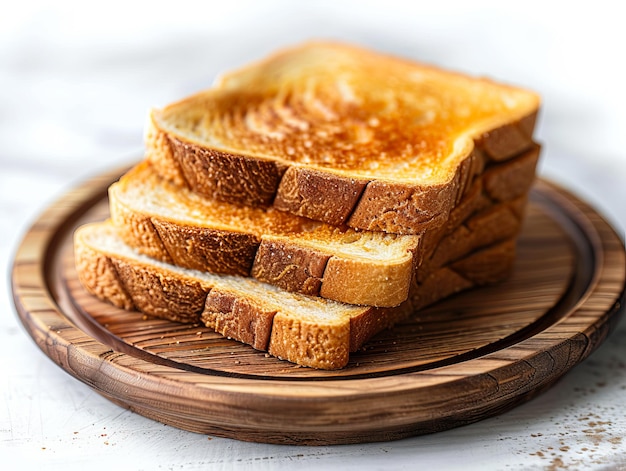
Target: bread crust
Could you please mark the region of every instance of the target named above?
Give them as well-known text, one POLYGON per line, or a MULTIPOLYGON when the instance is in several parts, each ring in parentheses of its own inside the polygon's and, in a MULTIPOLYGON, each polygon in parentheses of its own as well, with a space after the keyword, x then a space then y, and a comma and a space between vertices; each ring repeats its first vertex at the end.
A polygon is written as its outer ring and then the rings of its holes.
POLYGON ((84 242, 80 237, 75 237, 74 244, 74 252, 76 271, 80 282, 87 290, 99 298, 107 301, 117 307, 127 310, 132 310, 139 309, 135 305, 130 294, 127 291, 119 277, 112 259, 84 242))
POLYGON ((491 166, 485 170, 483 178, 484 189, 489 198, 496 202, 513 200, 527 193, 536 177, 536 168, 540 153, 540 146, 534 146, 527 152, 523 153, 520 157, 513 159, 506 165, 491 166))
POLYGON ((276 209, 323 222, 333 225, 341 225, 346 224, 351 213, 356 206, 369 181, 358 178, 349 178, 318 170, 292 166, 287 169, 277 188, 274 204, 276 209))
POLYGON ((204 306, 208 289, 202 283, 186 277, 180 276, 176 272, 160 270, 155 270, 152 266, 114 257, 108 257, 114 266, 119 281, 131 298, 136 309, 149 315, 177 322, 188 323, 197 323, 204 306))
MULTIPOLYGON (((331 246, 318 243, 312 244, 307 238, 307 229, 300 237, 279 228, 277 235, 257 233, 258 229, 250 230, 242 223, 233 229, 218 229, 211 226, 201 226, 202 218, 197 218, 197 224, 182 222, 174 216, 160 216, 152 209, 133 205, 134 192, 128 197, 124 193, 128 187, 148 179, 151 172, 148 166, 141 164, 110 188, 109 195, 111 217, 121 238, 129 245, 148 256, 186 268, 223 274, 251 276, 287 290, 353 304, 388 306, 398 305, 406 299, 420 239, 417 235, 404 237, 392 260, 382 260, 350 254, 351 237, 358 239, 360 234, 331 226, 323 235, 337 238, 347 247, 347 253, 334 252, 331 246), (377 287, 374 291, 350 290, 344 288, 350 281, 358 285, 377 287)), ((385 250, 385 239, 381 239, 381 249, 385 250)), ((295 223, 287 223, 288 227, 300 227, 295 223)), ((145 187, 144 194, 155 187, 145 187)), ((304 226, 318 224, 307 221, 304 226)), ((280 219, 272 226, 281 226, 280 219)), ((382 236, 391 240, 394 236, 382 236)), ((167 200, 156 204, 167 204, 167 200)), ((224 227, 218 223, 215 227, 224 227)))
POLYGON ((526 194, 512 201, 487 207, 470 218, 450 232, 448 232, 428 254, 416 272, 417 281, 422 282, 428 274, 441 267, 449 265, 462 258, 468 253, 494 244, 501 241, 513 238, 520 232, 523 222, 523 212, 521 208, 525 207, 527 199, 526 194))
MULTIPOLYGON (((325 277, 325 271, 331 255, 322 253, 306 247, 299 246, 286 240, 279 240, 265 239, 261 243, 257 252, 251 274, 255 278, 291 292, 298 292, 306 295, 317 296, 321 294, 322 282, 325 277)), ((328 299, 336 299, 343 296, 339 295, 328 299)))
MULTIPOLYGON (((176 265, 197 270, 246 276, 250 274, 254 257, 260 242, 259 238, 253 234, 215 230, 203 227, 182 225, 152 216, 151 221, 159 238, 171 259, 176 265)), ((168 261, 165 257, 162 261, 168 261)))
POLYGON ((111 218, 115 223, 118 232, 124 241, 133 246, 141 249, 142 253, 153 258, 169 263, 175 263, 162 241, 162 239, 153 223, 153 219, 148 215, 135 211, 120 203, 112 192, 110 187, 109 192, 109 209, 111 218))
POLYGON ((492 161, 503 161, 527 149, 532 138, 537 118, 537 112, 534 112, 517 121, 494 129, 483 134, 476 140, 476 146, 487 154, 492 161))
MULTIPOLYGON (((162 139, 164 145, 169 145, 169 150, 162 151, 167 155, 171 154, 181 172, 180 180, 184 180, 193 191, 211 198, 236 204, 256 206, 270 206, 275 197, 276 190, 286 169, 280 162, 260 159, 251 159, 242 155, 231 154, 201 147, 193 144, 187 143, 182 140, 166 136, 162 139)), ((163 163, 173 161, 167 158, 163 163)))
POLYGON ((234 338, 253 347, 258 350, 267 351, 269 347, 270 334, 276 311, 263 306, 259 303, 227 291, 211 290, 206 298, 206 302, 199 320, 208 327, 227 337, 234 338))
POLYGON ((346 316, 340 323, 331 325, 323 325, 293 316, 288 313, 277 313, 273 321, 268 351, 270 355, 296 363, 321 369, 331 370, 342 368, 348 363, 350 351, 350 318, 346 316))

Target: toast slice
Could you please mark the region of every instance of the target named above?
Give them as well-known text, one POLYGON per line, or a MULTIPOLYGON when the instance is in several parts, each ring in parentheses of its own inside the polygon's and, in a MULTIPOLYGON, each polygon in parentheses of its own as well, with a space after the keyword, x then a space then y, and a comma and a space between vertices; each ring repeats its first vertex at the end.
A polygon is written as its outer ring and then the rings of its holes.
POLYGON ((375 334, 399 321, 418 309, 457 292, 474 286, 503 280, 509 273, 514 262, 515 240, 511 239, 472 253, 453 263, 433 271, 420 282, 412 285, 410 298, 398 307, 384 308, 357 306, 289 292, 247 277, 214 274, 187 269, 153 259, 134 251, 121 240, 110 222, 83 225, 75 233, 74 244, 77 273, 82 284, 92 294, 123 309, 136 309, 150 315, 178 322, 191 323, 201 322, 225 336, 241 341, 275 356, 305 366, 323 369, 336 369, 347 365, 350 352, 356 351, 375 334))
MULTIPOLYGON (((430 266, 440 266, 469 251, 515 235, 521 223, 524 197, 504 202, 491 199, 480 181, 474 183, 473 188, 453 212, 455 216, 448 225, 424 235, 399 235, 337 227, 268 208, 243 207, 208 199, 163 179, 144 160, 109 188, 111 218, 123 241, 145 255, 186 268, 223 274, 250 276, 287 290, 347 303, 384 307, 397 306, 407 299, 411 280, 425 257, 430 258, 430 266), (433 253, 434 248, 444 236, 453 235, 453 242, 444 252, 433 253)), ((513 170, 519 178, 517 161, 527 158, 523 155, 516 159, 499 164, 497 178, 501 180, 513 170)))
POLYGON ((255 277, 287 290, 353 304, 396 306, 407 299, 410 282, 418 261, 421 236, 387 234, 380 232, 368 232, 334 226, 268 208, 243 207, 207 199, 162 179, 146 162, 142 162, 109 188, 110 215, 121 238, 140 252, 157 259, 187 268, 216 273, 255 277))
POLYGON ((533 147, 532 136, 540 103, 538 95, 522 89, 464 75, 346 45, 331 43, 309 43, 284 51, 223 77, 214 87, 150 113, 145 134, 147 156, 163 176, 198 193, 221 201, 250 206, 268 206, 334 225, 345 224, 353 228, 413 235, 443 225, 470 185, 482 160, 501 162, 533 147))

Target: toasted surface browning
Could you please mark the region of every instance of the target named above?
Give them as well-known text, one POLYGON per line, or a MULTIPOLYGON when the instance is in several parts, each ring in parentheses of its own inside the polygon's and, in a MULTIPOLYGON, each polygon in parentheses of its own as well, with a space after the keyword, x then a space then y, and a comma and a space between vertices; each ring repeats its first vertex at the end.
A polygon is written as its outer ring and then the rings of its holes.
POLYGON ((448 181, 461 160, 472 150, 472 140, 483 133, 535 113, 539 102, 537 96, 527 91, 363 50, 337 44, 311 43, 275 55, 264 61, 227 75, 214 88, 152 113, 155 124, 173 137, 223 152, 291 162, 356 177, 378 178, 434 184, 448 181))

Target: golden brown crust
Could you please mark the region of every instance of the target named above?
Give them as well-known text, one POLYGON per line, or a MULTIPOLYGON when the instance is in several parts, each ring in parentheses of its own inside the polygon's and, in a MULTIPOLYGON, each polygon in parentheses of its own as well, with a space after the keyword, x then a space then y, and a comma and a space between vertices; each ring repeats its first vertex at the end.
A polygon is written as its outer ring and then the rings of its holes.
POLYGON ((419 268, 416 275, 418 280, 423 280, 425 275, 440 267, 447 265, 465 256, 469 253, 484 247, 490 246, 500 241, 515 237, 520 231, 523 220, 518 209, 525 204, 526 198, 521 197, 512 202, 491 206, 470 218, 450 233, 443 237, 419 268))
POLYGON ((264 351, 268 350, 269 340, 273 321, 276 311, 264 307, 250 299, 246 299, 235 294, 214 289, 209 294, 206 299, 206 304, 201 315, 201 320, 206 326, 227 337, 236 339, 251 346, 256 349, 264 351))
POLYGON ((359 202, 348 222, 348 226, 365 230, 380 231, 401 234, 419 233, 439 227, 444 224, 452 207, 452 202, 456 199, 458 183, 447 185, 420 187, 414 185, 393 183, 384 181, 372 181, 367 185, 359 202))
POLYGON ((169 263, 174 263, 168 251, 162 242, 161 238, 154 225, 151 217, 145 214, 132 210, 124 205, 118 203, 114 195, 110 192, 109 201, 109 209, 111 217, 115 224, 118 234, 124 242, 133 247, 140 248, 142 253, 153 258, 169 263))
POLYGON ((518 121, 505 125, 483 134, 477 141, 477 147, 483 150, 490 159, 494 161, 501 161, 506 160, 528 149, 531 143, 537 116, 537 112, 534 112, 518 121))
MULTIPOLYGON (((169 138, 170 153, 182 171, 182 175, 189 187, 199 194, 222 201, 253 206, 266 206, 272 204, 275 197, 280 180, 285 170, 284 166, 277 162, 221 152, 184 142, 178 139, 169 138)), ((162 164, 166 163, 165 159, 162 164)))
POLYGON ((261 244, 257 252, 251 274, 256 279, 279 287, 288 291, 314 296, 319 296, 327 263, 331 256, 330 254, 324 254, 306 247, 299 246, 286 240, 269 240, 265 239, 261 244))
POLYGON ((488 284, 497 282, 507 277, 513 268, 515 257, 516 242, 514 238, 497 244, 492 247, 487 248, 455 262, 450 265, 453 270, 474 283, 478 285, 488 284))
POLYGON ((74 252, 76 269, 79 280, 85 289, 99 298, 106 300, 115 306, 123 309, 130 310, 136 309, 135 304, 123 285, 118 276, 114 265, 110 258, 81 241, 79 237, 76 237, 74 245, 74 252))
MULTIPOLYGON (((160 240, 175 264, 182 267, 211 272, 249 276, 255 254, 260 244, 260 240, 253 234, 228 231, 221 231, 203 227, 183 225, 156 218, 150 218, 157 232, 160 240)), ((129 244, 135 247, 142 247, 138 245, 129 244)))
POLYGON ((180 186, 186 186, 187 184, 182 170, 178 162, 173 153, 173 147, 167 134, 156 126, 151 115, 148 117, 144 133, 144 138, 146 157, 159 171, 163 177, 180 186))
POLYGON ((466 192, 463 200, 452 210, 446 223, 441 229, 445 233, 449 233, 470 217, 473 214, 494 204, 484 192, 483 186, 483 182, 482 178, 476 178, 466 192))
POLYGON ((350 334, 350 318, 346 316, 340 324, 323 325, 283 313, 277 313, 274 317, 268 351, 273 356, 303 365, 321 369, 336 369, 344 367, 349 360, 350 334))
POLYGON ((276 209, 334 225, 340 225, 345 224, 353 209, 356 205, 368 182, 367 180, 356 178, 349 179, 342 176, 309 168, 295 167, 289 167, 280 182, 274 203, 276 209))
POLYGON ((189 323, 197 323, 204 306, 206 297, 209 289, 201 283, 186 277, 179 276, 174 272, 168 272, 161 270, 155 270, 153 266, 139 264, 122 259, 111 258, 111 262, 115 267, 119 279, 132 299, 136 309, 149 315, 178 322, 189 323))
POLYGON ((421 234, 435 231, 448 223, 454 210, 467 199, 466 194, 472 191, 475 182, 482 173, 485 166, 485 156, 479 149, 473 149, 471 153, 460 163, 453 178, 447 184, 422 186, 381 181, 373 181, 368 184, 348 223, 351 227, 402 234, 411 234, 419 226, 421 234))
POLYGON ((540 151, 540 147, 536 144, 531 150, 512 160, 506 165, 493 166, 486 169, 483 177, 483 181, 485 192, 493 201, 511 201, 527 193, 535 180, 536 174, 536 167, 538 162, 540 151))

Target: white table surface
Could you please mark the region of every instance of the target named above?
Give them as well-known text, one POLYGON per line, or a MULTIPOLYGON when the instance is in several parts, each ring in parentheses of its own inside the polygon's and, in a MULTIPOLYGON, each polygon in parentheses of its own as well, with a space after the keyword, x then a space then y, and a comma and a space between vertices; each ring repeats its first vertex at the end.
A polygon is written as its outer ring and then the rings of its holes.
POLYGON ((626 43, 622 15, 607 2, 597 1, 582 9, 574 2, 399 2, 395 1, 245 2, 151 2, 111 1, 99 3, 24 1, 22 6, 3 4, 0 27, 0 263, 5 280, 0 287, 0 451, 3 465, 20 463, 20 469, 148 469, 356 469, 626 469, 626 322, 622 322, 604 345, 545 394, 503 415, 451 431, 392 442, 348 446, 298 447, 247 443, 186 432, 150 420, 116 406, 61 370, 38 349, 20 324, 11 299, 9 277, 12 255, 28 225, 53 199, 87 177, 140 157, 143 125, 148 107, 159 106, 209 85, 218 73, 262 56, 276 48, 310 38, 341 39, 474 74, 485 75, 538 90, 545 100, 537 134, 545 146, 540 171, 589 201, 611 220, 621 234, 626 222, 626 102, 623 48, 626 43))

